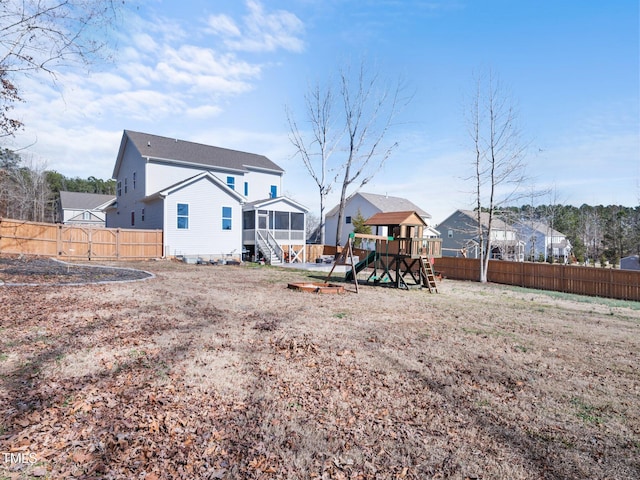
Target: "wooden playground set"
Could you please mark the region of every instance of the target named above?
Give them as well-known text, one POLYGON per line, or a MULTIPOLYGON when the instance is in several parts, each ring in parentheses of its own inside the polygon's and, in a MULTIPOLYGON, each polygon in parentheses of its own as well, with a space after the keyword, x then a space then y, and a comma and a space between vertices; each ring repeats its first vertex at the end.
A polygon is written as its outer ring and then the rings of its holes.
POLYGON ((377 213, 367 220, 364 224, 376 228, 376 234, 350 233, 346 246, 338 256, 331 270, 325 280, 325 284, 329 281, 337 265, 344 265, 352 267, 346 273, 345 280, 354 282, 357 293, 359 282, 405 289, 417 287, 426 288, 432 293, 437 293, 436 275, 433 266, 436 258, 441 257, 441 238, 423 238, 425 222, 415 211, 377 213), (369 242, 375 242, 375 248, 363 259, 356 261, 353 253, 354 243, 357 238, 369 242), (387 234, 380 234, 381 230, 387 234))

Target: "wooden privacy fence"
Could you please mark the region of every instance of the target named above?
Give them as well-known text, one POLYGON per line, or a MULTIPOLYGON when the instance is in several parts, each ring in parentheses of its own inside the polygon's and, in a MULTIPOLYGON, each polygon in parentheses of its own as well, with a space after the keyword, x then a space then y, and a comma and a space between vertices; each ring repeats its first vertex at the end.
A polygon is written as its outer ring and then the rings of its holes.
MULTIPOLYGON (((490 260, 488 271, 488 281, 491 282, 544 290, 549 290, 562 292, 627 300, 640 301, 640 271, 624 270, 556 264, 504 261, 490 260)), ((435 270, 447 278, 478 281, 480 273, 480 264, 478 259, 470 259, 451 257, 443 257, 435 260, 435 270)))
POLYGON ((148 230, 101 228, 91 226, 52 224, 4 219, 0 218, 0 254, 18 254, 37 255, 75 259, 100 260, 125 260, 158 258, 163 256, 163 239, 161 230, 148 230))

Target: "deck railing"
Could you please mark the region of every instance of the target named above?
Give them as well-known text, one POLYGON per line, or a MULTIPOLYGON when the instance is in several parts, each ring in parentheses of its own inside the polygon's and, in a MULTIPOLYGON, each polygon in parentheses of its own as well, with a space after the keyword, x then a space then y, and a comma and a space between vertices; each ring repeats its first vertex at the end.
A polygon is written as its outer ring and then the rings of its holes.
POLYGON ((442 239, 438 238, 397 238, 389 242, 389 253, 404 255, 410 256, 416 258, 421 256, 426 257, 440 258, 442 251, 442 239))
MULTIPOLYGON (((263 232, 268 230, 280 245, 287 244, 305 244, 305 232, 296 230, 273 230, 259 229, 263 232)), ((245 229, 243 232, 243 242, 246 243, 255 241, 256 231, 255 229, 245 229)))

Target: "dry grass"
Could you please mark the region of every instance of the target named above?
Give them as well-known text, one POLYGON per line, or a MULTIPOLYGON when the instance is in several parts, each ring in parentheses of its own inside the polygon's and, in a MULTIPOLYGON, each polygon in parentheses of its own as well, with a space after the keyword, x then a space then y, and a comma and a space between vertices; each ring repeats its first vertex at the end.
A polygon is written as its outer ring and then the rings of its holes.
POLYGON ((317 295, 285 289, 288 282, 310 280, 306 273, 267 268, 195 266, 158 262, 137 265, 158 275, 155 279, 138 283, 76 287, 0 288, 2 333, 0 449, 36 452, 37 465, 0 464, 7 478, 24 478, 33 473, 57 479, 69 475, 101 478, 502 478, 506 479, 573 478, 640 479, 640 311, 630 305, 612 306, 497 286, 444 280, 438 294, 363 286, 359 294, 317 295))

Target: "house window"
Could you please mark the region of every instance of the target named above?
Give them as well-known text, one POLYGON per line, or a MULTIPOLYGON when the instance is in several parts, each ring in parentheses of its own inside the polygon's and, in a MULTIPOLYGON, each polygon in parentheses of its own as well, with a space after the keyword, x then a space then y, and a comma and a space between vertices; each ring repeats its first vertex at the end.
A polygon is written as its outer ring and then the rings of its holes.
POLYGON ((352 217, 350 216, 346 216, 346 224, 351 224, 352 222, 352 217))
POLYGON ((144 222, 145 220, 145 210, 143 207, 141 210, 141 221, 144 222))
POLYGON ((270 198, 276 198, 277 196, 277 187, 276 185, 272 185, 270 188, 270 198))
POLYGON ((232 228, 232 208, 230 207, 222 207, 222 229, 225 230, 231 230, 232 228))
POLYGON ((135 213, 133 210, 131 213, 131 226, 134 226, 135 224, 135 213))
POLYGON ((121 196, 122 194, 122 183, 123 182, 119 181, 117 183, 117 196, 121 196))
POLYGON ((235 178, 232 176, 228 176, 227 179, 227 184, 230 189, 235 190, 235 178))
POLYGON ((249 187, 248 182, 244 182, 244 195, 245 197, 249 195, 249 187))
POLYGON ((126 194, 128 191, 128 180, 125 176, 124 183, 124 193, 126 194))
POLYGON ((179 203, 177 205, 177 229, 189 229, 189 204, 179 203))
POLYGON ((451 230, 448 230, 448 238, 453 238, 453 230, 449 229, 451 230))
POLYGON ((132 185, 133 189, 136 189, 136 172, 133 172, 132 181, 132 185))
POLYGON ((83 220, 89 220, 91 219, 91 215, 90 212, 86 211, 84 211, 82 217, 83 220))

